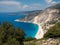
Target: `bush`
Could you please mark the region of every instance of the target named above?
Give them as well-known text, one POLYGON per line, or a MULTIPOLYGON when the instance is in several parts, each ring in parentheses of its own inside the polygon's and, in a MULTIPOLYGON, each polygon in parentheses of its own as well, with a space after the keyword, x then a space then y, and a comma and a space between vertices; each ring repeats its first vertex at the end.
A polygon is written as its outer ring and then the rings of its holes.
POLYGON ((24 32, 24 31, 19 28, 14 28, 13 24, 9 24, 8 22, 4 22, 4 23, 0 25, 0 45, 23 45, 23 41, 25 33, 24 32))
POLYGON ((48 30, 46 34, 43 36, 46 38, 60 38, 60 23, 58 23, 56 24, 48 30))
POLYGON ((36 40, 36 38, 28 37, 23 40, 25 41, 29 41, 36 40))

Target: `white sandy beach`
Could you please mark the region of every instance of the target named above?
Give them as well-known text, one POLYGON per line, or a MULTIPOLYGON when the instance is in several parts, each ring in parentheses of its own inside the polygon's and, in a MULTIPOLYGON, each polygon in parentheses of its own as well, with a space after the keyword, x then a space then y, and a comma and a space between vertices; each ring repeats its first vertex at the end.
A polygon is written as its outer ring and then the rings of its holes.
POLYGON ((35 36, 36 39, 40 39, 43 38, 44 34, 42 27, 39 25, 38 24, 39 28, 35 36))
POLYGON ((34 19, 34 22, 32 22, 36 24, 40 27, 39 28, 35 36, 36 39, 40 39, 43 38, 44 34, 42 27, 41 28, 40 23, 38 23, 37 19, 38 21, 38 17, 37 15, 34 19))

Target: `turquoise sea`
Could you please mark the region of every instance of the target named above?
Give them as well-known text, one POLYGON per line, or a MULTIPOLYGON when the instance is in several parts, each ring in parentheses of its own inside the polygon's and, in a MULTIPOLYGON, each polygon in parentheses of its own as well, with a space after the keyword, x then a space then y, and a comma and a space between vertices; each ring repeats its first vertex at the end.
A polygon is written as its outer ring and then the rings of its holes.
POLYGON ((36 34, 38 30, 38 25, 37 24, 29 23, 19 22, 13 21, 20 18, 23 18, 24 16, 23 12, 22 14, 18 13, 0 13, 0 22, 8 21, 10 23, 14 23, 12 24, 16 27, 20 27, 19 28, 23 29, 26 35, 26 37, 33 37, 33 39, 36 34))

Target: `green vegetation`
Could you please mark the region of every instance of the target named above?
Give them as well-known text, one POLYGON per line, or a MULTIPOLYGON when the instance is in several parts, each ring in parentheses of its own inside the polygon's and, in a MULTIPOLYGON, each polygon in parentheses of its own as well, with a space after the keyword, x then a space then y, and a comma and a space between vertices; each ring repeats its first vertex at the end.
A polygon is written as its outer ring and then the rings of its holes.
POLYGON ((15 27, 11 24, 7 22, 2 23, 4 24, 0 24, 0 45, 23 45, 23 40, 25 35, 24 31, 18 28, 13 28, 15 27))
POLYGON ((36 38, 28 37, 23 40, 25 41, 29 41, 36 40, 36 38))
POLYGON ((44 38, 60 38, 60 22, 58 23, 57 23, 47 31, 47 32, 44 36, 44 38))

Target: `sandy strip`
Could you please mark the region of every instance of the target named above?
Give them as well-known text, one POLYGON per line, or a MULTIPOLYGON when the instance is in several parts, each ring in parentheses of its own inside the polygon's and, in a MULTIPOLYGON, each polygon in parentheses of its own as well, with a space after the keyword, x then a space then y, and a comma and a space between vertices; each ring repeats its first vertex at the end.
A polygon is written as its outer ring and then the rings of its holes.
POLYGON ((39 27, 39 28, 35 36, 36 39, 39 39, 43 38, 44 34, 42 27, 41 27, 39 22, 38 21, 38 20, 39 19, 37 15, 34 19, 34 22, 33 23, 38 25, 39 27))
POLYGON ((36 39, 40 39, 43 38, 44 34, 42 27, 39 25, 38 24, 39 28, 35 36, 36 39))

